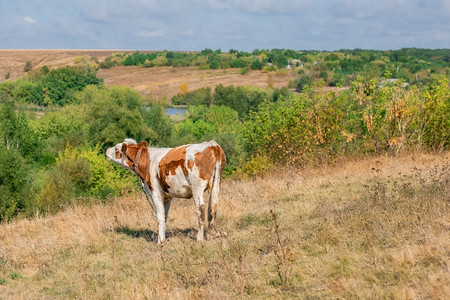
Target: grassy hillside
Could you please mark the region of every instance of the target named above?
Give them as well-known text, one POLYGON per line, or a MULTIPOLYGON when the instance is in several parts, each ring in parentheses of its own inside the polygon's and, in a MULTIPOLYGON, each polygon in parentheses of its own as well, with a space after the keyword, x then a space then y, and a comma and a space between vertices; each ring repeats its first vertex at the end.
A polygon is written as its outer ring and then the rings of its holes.
POLYGON ((95 203, 89 206, 70 206, 54 216, 17 220, 0 226, 0 299, 39 298, 82 298, 86 299, 123 298, 222 298, 248 296, 255 298, 388 298, 403 299, 420 298, 443 299, 450 294, 449 252, 449 190, 450 152, 432 155, 418 154, 400 157, 386 156, 303 170, 287 169, 250 181, 223 181, 218 225, 207 243, 194 242, 196 224, 193 204, 189 201, 176 200, 169 216, 169 240, 161 246, 156 245, 156 220, 141 194, 119 198, 108 204, 95 203))

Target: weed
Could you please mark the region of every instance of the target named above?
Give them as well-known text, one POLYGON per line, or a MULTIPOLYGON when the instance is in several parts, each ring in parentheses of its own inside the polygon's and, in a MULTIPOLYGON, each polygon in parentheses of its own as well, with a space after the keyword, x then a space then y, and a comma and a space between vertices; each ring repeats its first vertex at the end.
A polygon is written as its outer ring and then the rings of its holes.
POLYGON ((290 245, 290 237, 283 238, 280 231, 277 214, 271 209, 270 211, 270 215, 272 219, 272 229, 274 233, 277 246, 274 251, 276 258, 276 268, 279 278, 281 285, 285 286, 290 284, 290 279, 291 275, 293 258, 292 253, 292 249, 290 245))
POLYGON ((23 278, 21 277, 23 276, 18 273, 12 272, 14 273, 11 273, 9 277, 14 280, 17 279, 23 278))

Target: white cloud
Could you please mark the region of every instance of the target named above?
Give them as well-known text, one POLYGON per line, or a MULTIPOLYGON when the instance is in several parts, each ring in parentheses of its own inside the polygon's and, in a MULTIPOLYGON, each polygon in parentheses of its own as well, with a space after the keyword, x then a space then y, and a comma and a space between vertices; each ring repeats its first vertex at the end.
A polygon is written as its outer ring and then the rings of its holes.
POLYGON ((27 16, 23 18, 23 21, 26 23, 33 24, 37 23, 37 21, 31 17, 29 16, 27 16))

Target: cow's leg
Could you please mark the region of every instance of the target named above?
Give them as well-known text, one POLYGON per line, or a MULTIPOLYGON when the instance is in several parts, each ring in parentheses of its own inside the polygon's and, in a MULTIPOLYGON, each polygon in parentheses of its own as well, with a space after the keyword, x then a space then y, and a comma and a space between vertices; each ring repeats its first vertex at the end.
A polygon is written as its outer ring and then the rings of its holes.
POLYGON ((156 215, 158 223, 158 243, 162 243, 165 239, 165 216, 164 197, 158 193, 153 193, 153 195, 152 199, 155 207, 156 215))
POLYGON ((156 210, 152 197, 152 193, 151 191, 145 182, 141 179, 141 184, 144 194, 148 203, 152 209, 155 214, 156 214, 156 210))
POLYGON ((205 188, 201 187, 199 188, 193 188, 192 190, 193 198, 196 209, 196 211, 198 219, 198 229, 197 240, 199 241, 203 241, 204 239, 204 228, 206 216, 206 212, 205 205, 203 199, 203 193, 205 189, 205 188))
POLYGON ((166 198, 164 201, 165 218, 165 219, 166 225, 168 220, 168 215, 172 200, 174 199, 172 198, 166 198))
POLYGON ((221 176, 220 171, 220 165, 221 164, 217 163, 216 164, 214 172, 212 186, 210 193, 208 209, 208 217, 209 227, 213 226, 215 222, 216 218, 218 205, 219 201, 220 183, 221 178, 219 177, 221 176))

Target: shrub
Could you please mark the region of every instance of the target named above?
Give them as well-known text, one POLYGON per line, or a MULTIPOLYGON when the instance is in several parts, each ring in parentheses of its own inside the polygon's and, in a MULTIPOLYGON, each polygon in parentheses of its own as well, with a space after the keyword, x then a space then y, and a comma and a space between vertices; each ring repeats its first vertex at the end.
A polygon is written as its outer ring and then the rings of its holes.
POLYGON ((199 89, 189 92, 187 92, 183 94, 180 93, 173 97, 172 100, 172 104, 177 105, 194 105, 192 106, 201 105, 205 105, 209 106, 210 105, 212 100, 211 93, 211 89, 210 87, 207 87, 199 89))
POLYGON ((64 152, 58 154, 57 163, 46 172, 42 173, 40 177, 40 190, 37 199, 37 206, 41 211, 46 212, 54 213, 58 211, 63 207, 73 201, 85 201, 86 198, 93 197, 103 199, 115 195, 122 195, 123 193, 136 187, 136 179, 127 170, 118 167, 107 160, 105 155, 97 148, 86 147, 67 148, 64 152))
POLYGON ((238 177, 247 178, 252 178, 266 174, 274 169, 274 165, 270 159, 270 158, 265 155, 254 155, 239 167, 236 169, 235 173, 238 177))
POLYGON ((32 65, 31 61, 26 61, 26 63, 24 67, 24 72, 26 72, 26 73, 32 70, 32 65))
POLYGON ((298 92, 302 92, 302 91, 305 87, 306 86, 311 86, 313 82, 314 81, 312 77, 307 75, 304 75, 299 78, 297 83, 296 86, 296 91, 298 92))
POLYGON ((210 64, 210 68, 213 69, 219 69, 220 67, 220 65, 218 61, 217 60, 213 60, 210 64))
POLYGON ((7 149, 4 145, 0 143, 0 222, 6 221, 10 220, 20 214, 25 215, 29 214, 33 205, 33 200, 31 178, 31 174, 26 162, 16 150, 7 149))
POLYGON ((257 110, 259 104, 266 100, 273 100, 272 90, 265 90, 260 88, 252 87, 244 87, 224 86, 219 84, 216 88, 213 96, 214 100, 213 103, 216 105, 222 105, 227 106, 237 111, 240 118, 244 118, 250 110, 257 110))

